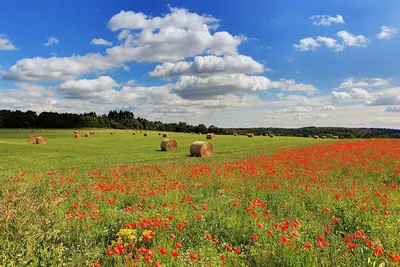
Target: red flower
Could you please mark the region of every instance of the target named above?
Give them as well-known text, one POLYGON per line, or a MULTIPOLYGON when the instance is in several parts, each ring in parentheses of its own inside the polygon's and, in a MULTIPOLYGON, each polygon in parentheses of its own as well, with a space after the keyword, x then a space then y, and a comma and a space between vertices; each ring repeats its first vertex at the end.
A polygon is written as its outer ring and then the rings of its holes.
POLYGON ((283 244, 287 242, 288 240, 287 236, 282 236, 281 240, 281 244, 283 244))
POLYGON ((179 254, 176 250, 172 250, 171 253, 171 254, 173 257, 177 257, 179 254))
POLYGON ((167 253, 167 252, 165 248, 162 248, 159 250, 162 255, 168 254, 167 253))
POLYGON ((220 259, 222 260, 226 260, 226 257, 224 255, 220 255, 220 259))
POLYGON ((234 252, 237 254, 240 254, 241 252, 242 251, 238 248, 234 248, 234 252))
POLYGON ((211 239, 211 235, 210 234, 206 234, 205 237, 207 239, 211 239))
POLYGON ((271 230, 267 232, 269 236, 272 236, 273 234, 273 232, 271 230))
POLYGON ((182 247, 181 243, 177 242, 175 244, 176 248, 178 248, 178 249, 182 248, 182 247))
POLYGON ((382 256, 383 252, 381 248, 380 247, 376 247, 374 250, 375 255, 379 256, 378 257, 382 256))
POLYGON ((312 247, 312 244, 310 243, 305 243, 304 246, 304 248, 308 249, 312 247))
POLYGON ((112 256, 113 254, 113 253, 109 248, 107 251, 108 256, 112 256))
POLYGON ((350 243, 349 242, 347 246, 349 249, 353 249, 357 247, 357 244, 350 243))
POLYGON ((296 231, 292 231, 291 235, 292 233, 292 236, 297 237, 299 236, 299 233, 296 231))
POLYGON ((171 237, 169 238, 175 239, 177 237, 175 235, 171 233, 169 236, 171 237))
POLYGON ((100 267, 102 266, 98 263, 94 263, 93 266, 94 267, 100 267))
POLYGON ((351 239, 350 241, 350 238, 347 236, 344 237, 344 242, 346 243, 350 243, 351 239))
POLYGON ((231 251, 232 249, 233 248, 229 245, 227 245, 226 248, 227 251, 231 251))
POLYGON ((253 235, 252 238, 254 241, 258 240, 258 236, 257 235, 253 235))
POLYGON ((190 256, 191 259, 197 259, 198 257, 198 255, 191 253, 190 256))

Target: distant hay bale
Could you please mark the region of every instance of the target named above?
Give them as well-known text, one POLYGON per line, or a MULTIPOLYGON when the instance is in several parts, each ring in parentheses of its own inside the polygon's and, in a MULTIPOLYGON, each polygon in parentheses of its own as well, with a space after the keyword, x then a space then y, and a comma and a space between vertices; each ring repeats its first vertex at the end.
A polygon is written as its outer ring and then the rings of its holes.
POLYGON ((199 133, 196 134, 201 135, 200 131, 199 133))
POLYGON ((212 157, 214 152, 213 150, 213 146, 211 143, 203 141, 196 141, 192 143, 190 147, 190 152, 191 156, 200 157, 212 157))
POLYGON ((314 138, 315 139, 319 139, 319 136, 318 135, 314 135, 313 139, 314 138))
POLYGON ((159 131, 158 135, 161 136, 161 133, 159 131))
POLYGON ((114 131, 109 133, 112 135, 115 135, 115 132, 114 131))
POLYGON ((272 134, 268 135, 272 138, 274 137, 274 134, 272 134))
POLYGON ((146 137, 151 135, 149 134, 151 133, 148 132, 144 133, 145 138, 146 137))
POLYGON ((164 139, 161 143, 160 145, 161 149, 161 150, 169 152, 176 151, 177 151, 177 142, 175 140, 169 139, 164 139))
POLYGON ((325 139, 326 139, 326 136, 323 136, 320 138, 325 139))
POLYGON ((312 138, 311 134, 310 136, 309 134, 308 138, 312 138))
POLYGON ((36 138, 36 144, 47 144, 47 139, 44 137, 39 136, 39 137, 36 138))
POLYGON ((195 134, 195 132, 190 132, 190 134, 195 134))
POLYGON ((142 131, 139 132, 142 133, 142 131))
POLYGON ((44 132, 44 130, 42 129, 39 131, 44 132))
POLYGON ((136 132, 133 132, 132 135, 136 135, 136 132))
POLYGON ((92 131, 91 130, 90 135, 94 135, 95 133, 96 132, 92 131))
POLYGON ((32 142, 30 143, 35 142, 36 142, 36 139, 37 137, 33 135, 32 134, 29 138, 29 142, 32 142))
POLYGON ((81 138, 80 134, 78 133, 79 134, 75 134, 74 136, 76 139, 81 138))
POLYGON ((233 133, 233 136, 237 136, 237 133, 233 133))
POLYGON ((90 137, 92 135, 90 133, 86 133, 85 136, 86 137, 90 137))
POLYGON ((168 134, 167 133, 163 133, 162 136, 163 137, 168 137, 168 134))
POLYGON ((333 139, 339 139, 339 137, 337 136, 333 136, 333 139))
POLYGON ((214 133, 209 133, 206 135, 206 139, 215 139, 216 137, 214 133))
POLYGON ((253 133, 249 133, 246 135, 250 138, 254 137, 254 134, 253 133))

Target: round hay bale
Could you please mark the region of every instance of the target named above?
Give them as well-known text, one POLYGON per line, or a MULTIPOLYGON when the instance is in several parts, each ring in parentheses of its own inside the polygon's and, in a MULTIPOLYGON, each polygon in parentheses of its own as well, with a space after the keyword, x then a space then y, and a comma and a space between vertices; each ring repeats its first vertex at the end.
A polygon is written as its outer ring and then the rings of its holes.
POLYGON ((76 139, 81 138, 80 134, 79 133, 74 135, 76 139))
POLYGON ((161 145, 160 143, 161 150, 169 152, 173 151, 177 151, 177 142, 175 140, 169 139, 164 139, 161 143, 161 145))
POLYGON ((44 132, 44 130, 42 129, 39 131, 44 132))
POLYGON ((268 135, 272 138, 274 137, 274 134, 272 134, 268 135))
POLYGON ((95 133, 96 132, 92 131, 91 130, 90 135, 94 135, 95 133))
POLYGON ((337 136, 333 136, 333 139, 339 139, 339 137, 337 136))
POLYGON ((90 133, 86 133, 85 136, 86 137, 90 137, 92 135, 90 133))
POLYGON ((203 141, 196 141, 192 143, 190 147, 190 152, 191 156, 200 157, 212 157, 213 155, 213 146, 211 143, 203 141))
POLYGON ((158 135, 161 136, 161 133, 159 131, 158 135))
POLYGON ((326 136, 323 136, 320 138, 325 139, 326 139, 326 136))
POLYGON ((233 136, 237 136, 237 133, 233 133, 233 136))
POLYGON ((36 142, 36 138, 38 137, 31 135, 29 138, 29 142, 32 142, 30 143, 35 142, 36 142))
POLYGON ((136 135, 135 131, 134 133, 133 131, 132 135, 136 135))
POLYGON ((253 133, 249 133, 246 135, 250 138, 254 137, 254 134, 253 133))
POLYGON ((215 139, 216 137, 214 133, 209 133, 206 135, 206 139, 215 139))
POLYGON ((39 136, 39 137, 36 138, 36 144, 47 144, 47 139, 44 137, 39 136))
POLYGON ((167 133, 163 133, 162 136, 163 137, 165 138, 169 136, 168 135, 167 133))
POLYGON ((150 136, 150 133, 146 132, 147 133, 144 133, 145 138, 146 136, 150 136))
POLYGON ((315 139, 319 139, 319 136, 318 135, 314 135, 313 139, 314 138, 315 139))

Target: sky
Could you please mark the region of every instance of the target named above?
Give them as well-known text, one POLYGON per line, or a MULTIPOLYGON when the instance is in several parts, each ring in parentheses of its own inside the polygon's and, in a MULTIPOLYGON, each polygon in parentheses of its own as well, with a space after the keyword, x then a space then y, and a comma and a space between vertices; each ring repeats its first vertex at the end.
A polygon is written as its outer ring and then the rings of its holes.
POLYGON ((97 0, 43 1, 15 0, 2 2, 0 10, 0 109, 65 112, 80 113, 94 111, 98 114, 106 114, 111 110, 128 110, 141 117, 166 122, 186 121, 191 124, 203 123, 220 127, 292 127, 315 126, 372 127, 400 128, 400 22, 400 0, 303 0, 248 0, 194 1, 172 0, 168 1, 154 0, 140 1, 124 0, 104 1, 97 0))

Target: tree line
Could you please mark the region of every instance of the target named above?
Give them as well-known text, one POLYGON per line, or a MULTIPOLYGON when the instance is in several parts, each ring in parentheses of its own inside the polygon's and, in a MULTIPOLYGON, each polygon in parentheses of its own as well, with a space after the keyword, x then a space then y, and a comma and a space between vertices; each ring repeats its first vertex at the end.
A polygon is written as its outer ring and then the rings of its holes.
POLYGON ((207 127, 203 124, 195 125, 191 125, 185 122, 171 123, 164 123, 160 121, 150 121, 144 118, 139 117, 135 117, 131 111, 121 111, 112 110, 108 114, 98 115, 94 112, 79 114, 70 113, 42 112, 39 114, 33 111, 21 112, 23 111, 0 110, 0 128, 101 128, 124 129, 150 130, 161 131, 184 132, 227 134, 242 134, 253 133, 257 135, 274 134, 274 135, 306 137, 316 135, 329 137, 338 136, 342 139, 361 138, 400 138, 400 130, 396 129, 378 128, 356 128, 334 127, 317 127, 287 128, 259 127, 261 128, 220 128, 213 125, 207 127))

